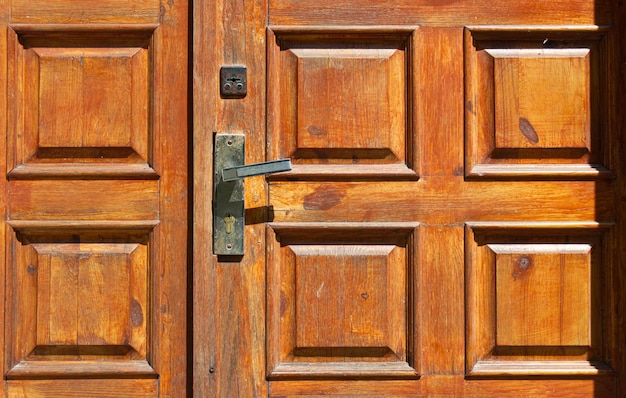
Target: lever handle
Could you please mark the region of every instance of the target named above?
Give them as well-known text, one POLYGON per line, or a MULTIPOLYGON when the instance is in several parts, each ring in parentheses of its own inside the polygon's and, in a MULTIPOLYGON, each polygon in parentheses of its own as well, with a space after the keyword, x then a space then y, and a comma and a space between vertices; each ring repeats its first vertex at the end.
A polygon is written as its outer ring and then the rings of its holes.
POLYGON ((224 182, 237 180, 237 179, 255 176, 264 175, 288 171, 292 170, 290 158, 247 165, 222 168, 222 179, 224 182))
POLYGON ((214 180, 213 203, 213 253, 217 255, 236 256, 242 256, 244 252, 245 209, 244 178, 253 176, 269 174, 291 170, 291 164, 290 159, 285 159, 254 164, 244 165, 245 153, 245 136, 241 134, 216 134, 214 144, 214 180))

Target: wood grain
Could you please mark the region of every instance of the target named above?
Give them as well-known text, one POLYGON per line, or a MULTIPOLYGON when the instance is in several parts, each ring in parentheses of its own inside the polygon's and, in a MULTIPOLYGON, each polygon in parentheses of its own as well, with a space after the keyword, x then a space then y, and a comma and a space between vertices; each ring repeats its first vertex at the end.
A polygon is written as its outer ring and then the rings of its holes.
POLYGON ((518 27, 493 26, 489 27, 467 27, 465 34, 466 61, 465 66, 466 114, 465 150, 466 176, 472 178, 522 178, 526 177, 562 179, 611 177, 610 160, 606 155, 606 125, 599 112, 608 102, 608 87, 601 89, 607 81, 606 68, 600 66, 608 62, 610 36, 603 27, 543 27, 526 34, 518 27))
POLYGON ((65 219, 80 220, 114 220, 118 219, 127 220, 154 220, 159 218, 157 196, 159 185, 158 181, 84 181, 76 180, 60 183, 53 180, 25 180, 11 182, 11 189, 9 209, 10 218, 18 220, 61 220, 65 219), (71 218, 67 214, 68 204, 71 204, 72 212, 71 218), (122 208, 119 203, 125 203, 122 208))
POLYGON ((338 182, 331 184, 320 182, 294 183, 280 182, 272 183, 270 187, 272 198, 274 221, 388 221, 415 221, 438 224, 504 220, 511 221, 577 221, 588 220, 609 221, 613 219, 614 202, 611 193, 615 186, 609 181, 543 182, 535 181, 522 184, 507 181, 466 183, 458 179, 432 177, 427 179, 423 178, 418 182, 406 182, 370 184, 359 182, 338 182), (489 202, 487 207, 481 205, 489 202))
POLYGON ((245 239, 246 254, 240 259, 216 258, 209 244, 212 234, 211 216, 212 186, 212 152, 214 132, 246 134, 246 163, 265 162, 265 83, 266 69, 264 40, 267 15, 267 2, 263 0, 243 1, 221 0, 209 2, 195 2, 194 7, 194 125, 194 173, 196 177, 194 189, 194 236, 198 239, 194 245, 194 267, 193 280, 194 302, 193 318, 194 332, 193 369, 194 375, 193 394, 197 397, 265 396, 267 391, 264 351, 265 307, 265 230, 263 224, 268 214, 266 184, 263 178, 252 178, 245 181, 246 220, 245 239), (219 68, 223 65, 247 65, 248 91, 246 98, 238 100, 221 99, 219 93, 219 68))
POLYGON ((356 0, 345 0, 321 3, 315 0, 271 0, 270 24, 311 25, 366 25, 370 24, 389 25, 427 24, 461 26, 465 24, 500 25, 533 24, 540 20, 542 24, 556 25, 565 23, 580 24, 610 24, 612 20, 611 15, 611 3, 607 0, 592 2, 583 0, 571 1, 560 0, 541 4, 528 0, 517 2, 513 5, 504 0, 492 2, 486 1, 445 1, 427 0, 415 1, 409 0, 395 1, 367 2, 356 0))
MULTIPOLYGON (((322 384, 316 381, 308 381, 304 380, 273 382, 271 386, 270 397, 304 396, 309 397, 318 397, 338 395, 345 397, 420 397, 437 395, 479 398, 493 393, 495 385, 500 384, 495 380, 468 380, 461 376, 423 376, 419 380, 403 381, 328 381, 322 384)), ((615 396, 617 389, 614 378, 604 377, 596 380, 585 379, 577 380, 544 380, 540 379, 528 380, 510 380, 496 389, 498 396, 507 397, 532 396, 555 397, 572 397, 615 396), (567 388, 571 392, 564 392, 567 388)))
MULTIPOLYGON (((0 131, 8 131, 8 127, 7 120, 9 115, 8 104, 14 99, 4 87, 8 87, 8 63, 9 53, 8 34, 2 34, 0 37, 0 54, 8 54, 0 57, 0 87, 4 88, 0 94, 0 131)), ((7 198, 8 182, 6 177, 4 177, 4 173, 0 173, 0 258, 6 259, 10 248, 6 246, 8 228, 6 224, 7 214, 7 198)), ((0 366, 4 371, 11 355, 5 352, 6 342, 5 337, 6 331, 0 332, 0 366)), ((8 21, 10 13, 10 6, 9 2, 2 2, 0 5, 0 29, 4 30, 8 21)), ((7 170, 7 158, 4 154, 7 148, 8 138, 6 132, 0 140, 0 149, 3 153, 0 156, 0 170, 7 170)), ((5 298, 7 291, 6 286, 9 279, 5 272, 0 272, 0 294, 5 298)), ((0 305, 0 317, 6 320, 6 310, 4 305, 0 305)), ((6 260, 2 261, 2 269, 4 270, 6 260)))
POLYGON ((75 380, 70 379, 68 380, 36 380, 32 381, 20 380, 12 380, 8 384, 7 396, 13 398, 41 397, 48 396, 83 397, 87 396, 99 398, 110 397, 112 394, 117 397, 126 397, 130 398, 139 397, 144 398, 157 396, 158 392, 158 381, 153 379, 145 380, 83 380, 79 383, 75 380))
POLYGON ((416 294, 414 285, 409 285, 408 275, 414 275, 416 265, 408 259, 416 245, 418 226, 409 223, 271 223, 268 229, 268 239, 275 243, 269 248, 268 291, 268 319, 267 334, 268 376, 273 380, 294 379, 312 376, 316 378, 415 378, 418 372, 413 368, 415 347, 412 338, 413 325, 407 324, 416 317, 408 305, 416 294))
MULTIPOLYGON (((197 5, 202 13, 196 26, 209 23, 210 30, 196 30, 199 51, 224 63, 260 60, 253 55, 242 56, 242 43, 265 43, 267 84, 241 101, 220 101, 215 76, 218 66, 195 63, 201 118, 196 123, 196 177, 210 172, 209 136, 204 132, 236 127, 257 144, 252 157, 291 157, 294 171, 270 178, 267 196, 259 194, 257 182, 248 185, 263 217, 248 225, 254 244, 237 264, 252 273, 247 280, 212 257, 206 248, 197 248, 195 306, 217 303, 221 314, 238 313, 237 324, 220 319, 220 314, 201 320, 208 333, 196 332, 195 339, 204 351, 197 353, 195 396, 266 392, 271 396, 620 396, 618 382, 624 371, 619 328, 624 298, 613 278, 621 280, 622 224, 620 146, 618 128, 624 124, 616 96, 626 72, 616 75, 623 22, 613 23, 626 12, 609 1, 550 2, 416 1, 375 2, 348 0, 329 2, 269 0, 244 41, 219 24, 240 22, 247 17, 225 15, 243 10, 246 4, 197 5), (379 293, 389 288, 400 289, 387 270, 396 250, 406 256, 406 293, 386 299, 407 298, 405 309, 386 310, 379 293), (410 245, 395 244, 383 225, 416 226, 410 245), (252 331, 251 298, 264 304, 265 331, 252 331), (393 327, 406 333, 406 349, 386 351, 393 327), (260 130, 251 130, 241 117, 263 118, 260 130), (378 305, 362 306, 361 285, 378 305), (239 367, 221 357, 228 348, 240 362, 239 367), (265 355, 267 383, 256 374, 265 355), (265 239, 254 231, 270 220, 265 239), (224 326, 238 331, 237 337, 223 335, 224 326), (217 341, 217 349, 205 344, 207 336, 217 341), (265 267, 252 256, 265 255, 265 267)), ((196 199, 210 199, 210 189, 198 177, 196 199)), ((211 234, 206 221, 195 227, 197 236, 211 234)), ((196 204, 197 214, 211 214, 208 204, 196 204)))
POLYGON ((87 0, 79 2, 69 0, 57 1, 53 4, 42 0, 31 1, 27 0, 16 0, 11 3, 12 23, 41 23, 48 24, 53 23, 66 24, 119 23, 137 24, 141 23, 158 22, 161 10, 157 1, 149 0, 140 0, 129 4, 122 0, 115 0, 99 1, 87 0))
MULTIPOLYGON (((609 270, 609 278, 613 281, 605 296, 611 309, 605 315, 609 321, 610 328, 617 331, 626 329, 626 296, 623 292, 623 287, 626 282, 626 245, 622 238, 626 232, 626 202, 622 199, 616 204, 617 216, 617 225, 611 241, 617 251, 613 265, 609 270)), ((609 127, 619 132, 615 138, 616 142, 621 142, 625 139, 626 113, 622 111, 626 105, 626 100, 621 94, 626 87, 626 71, 622 68, 609 68, 609 74, 614 82, 611 86, 610 93, 610 100, 609 127)), ((613 354, 615 359, 609 362, 622 384, 626 377, 626 347, 618 332, 607 340, 606 347, 613 354)), ((624 33, 626 29, 626 8, 618 4, 614 3, 616 39, 612 46, 619 46, 622 50, 611 53, 609 65, 616 63, 626 62, 626 53, 623 48, 624 33)), ((623 182, 626 176, 626 165, 621 160, 626 154, 622 145, 617 145, 611 148, 611 156, 616 161, 615 166, 618 178, 622 183, 617 187, 618 197, 623 198, 626 194, 626 186, 623 182)), ((622 387, 621 394, 625 392, 622 387)))
POLYGON ((92 1, 28 2, 17 0, 0 4, 0 27, 6 34, 0 40, 2 71, 0 81, 9 97, 0 97, 3 126, 7 133, 2 143, 0 195, 2 205, 3 241, 2 289, 6 289, 3 320, 2 371, 5 376, 4 396, 178 396, 187 389, 186 361, 187 211, 187 103, 188 8, 184 2, 141 0, 130 5, 116 0, 92 1))

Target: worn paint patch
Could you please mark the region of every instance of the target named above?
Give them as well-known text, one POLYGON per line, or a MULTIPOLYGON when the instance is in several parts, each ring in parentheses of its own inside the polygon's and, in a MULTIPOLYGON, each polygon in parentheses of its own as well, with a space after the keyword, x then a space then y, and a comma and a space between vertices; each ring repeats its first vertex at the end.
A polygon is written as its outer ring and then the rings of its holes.
POLYGON ((526 118, 520 117, 519 120, 519 127, 520 131, 529 142, 533 144, 538 144, 539 140, 538 134, 532 125, 526 118))
POLYGON ((320 186, 312 193, 304 197, 303 205, 305 210, 326 210, 338 205, 345 196, 345 192, 335 188, 326 186, 320 186))

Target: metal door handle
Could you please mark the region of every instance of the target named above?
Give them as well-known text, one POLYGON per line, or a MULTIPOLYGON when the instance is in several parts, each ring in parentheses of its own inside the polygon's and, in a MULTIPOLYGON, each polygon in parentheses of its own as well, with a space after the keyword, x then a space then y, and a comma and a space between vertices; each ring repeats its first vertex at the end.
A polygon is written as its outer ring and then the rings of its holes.
POLYGON ((216 134, 214 145, 214 184, 213 207, 213 253, 217 255, 230 255, 239 256, 244 254, 244 230, 245 222, 244 215, 245 211, 243 178, 287 171, 291 171, 291 163, 289 159, 284 159, 248 165, 244 165, 245 153, 245 136, 241 134, 216 134))
POLYGON ((224 182, 237 180, 238 178, 242 178, 276 173, 280 172, 289 171, 291 170, 291 164, 290 159, 282 159, 278 160, 265 162, 248 165, 239 166, 224 168, 222 171, 222 179, 224 182))

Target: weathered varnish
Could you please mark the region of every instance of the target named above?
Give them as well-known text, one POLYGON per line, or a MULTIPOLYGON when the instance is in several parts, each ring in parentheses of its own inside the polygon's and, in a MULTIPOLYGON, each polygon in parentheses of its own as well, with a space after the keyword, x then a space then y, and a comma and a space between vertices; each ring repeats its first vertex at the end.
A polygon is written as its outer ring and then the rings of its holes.
POLYGON ((1 250, 2 268, 0 285, 3 295, 0 353, 4 397, 44 397, 127 396, 137 397, 184 396, 187 386, 186 368, 187 168, 187 6, 186 2, 132 1, 35 1, 9 0, 0 2, 0 123, 3 133, 0 155, 1 250))
POLYGON ((621 2, 606 0, 550 1, 453 1, 279 0, 237 1, 195 2, 194 15, 194 212, 194 396, 500 396, 625 396, 626 352, 621 331, 626 329, 624 184, 624 119, 626 10, 621 2), (206 244, 209 233, 212 132, 246 133, 248 163, 290 157, 294 170, 276 177, 251 179, 246 186, 246 253, 240 261, 212 257, 206 244), (217 81, 219 65, 247 65, 249 93, 244 100, 220 99, 217 81))

